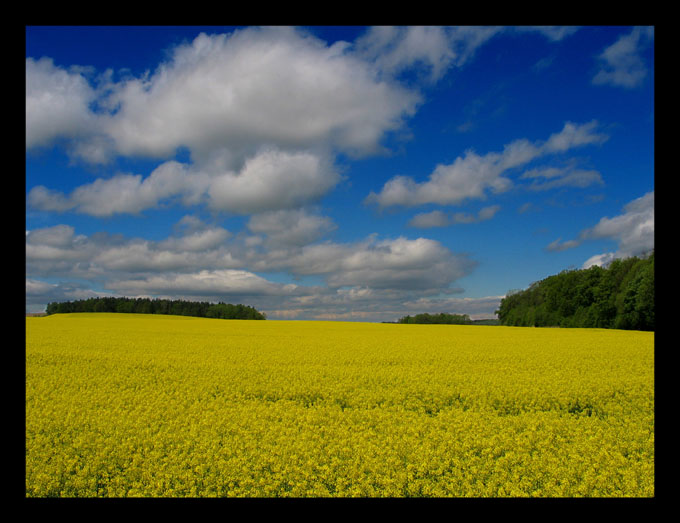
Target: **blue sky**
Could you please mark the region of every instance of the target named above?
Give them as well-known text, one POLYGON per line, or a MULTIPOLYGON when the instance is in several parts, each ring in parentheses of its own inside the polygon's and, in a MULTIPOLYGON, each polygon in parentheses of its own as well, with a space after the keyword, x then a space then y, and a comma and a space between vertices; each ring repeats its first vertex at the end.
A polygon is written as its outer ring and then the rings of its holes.
POLYGON ((474 318, 491 318, 504 294, 566 269, 580 268, 646 252, 654 247, 654 31, 652 27, 433 27, 35 27, 26 27, 26 310, 41 311, 50 302, 101 296, 145 296, 250 304, 274 319, 393 321, 404 315, 425 312, 465 313, 474 318))

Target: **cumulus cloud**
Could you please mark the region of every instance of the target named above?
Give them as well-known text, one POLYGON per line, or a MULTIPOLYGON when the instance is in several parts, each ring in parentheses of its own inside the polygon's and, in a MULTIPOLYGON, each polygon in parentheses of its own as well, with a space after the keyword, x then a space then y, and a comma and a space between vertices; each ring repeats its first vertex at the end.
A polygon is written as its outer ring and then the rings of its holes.
POLYGON ((633 88, 641 85, 648 72, 646 64, 641 54, 650 44, 654 37, 654 27, 634 27, 630 33, 622 36, 613 44, 606 48, 598 58, 601 67, 591 81, 595 84, 601 85, 606 84, 627 88, 633 88))
POLYGON ((82 71, 76 68, 64 69, 55 65, 52 59, 45 57, 38 60, 26 58, 26 148, 31 148, 50 145, 56 139, 71 139, 82 136, 94 129, 95 116, 89 108, 89 104, 95 100, 97 93, 90 85, 82 71))
POLYGON ((272 246, 300 246, 312 243, 337 227, 329 217, 309 213, 303 209, 273 211, 252 215, 246 227, 253 233, 265 235, 272 246))
POLYGON ((374 289, 415 290, 422 293, 438 292, 449 287, 454 281, 470 273, 478 265, 466 255, 456 255, 437 241, 424 238, 408 239, 403 237, 382 240, 372 237, 364 241, 344 244, 328 242, 306 246, 296 252, 291 252, 277 260, 269 260, 270 270, 285 268, 294 274, 303 275, 323 275, 331 288, 348 287, 364 287, 374 289))
MULTIPOLYGON (((211 35, 201 34, 191 42, 177 46, 152 74, 108 83, 97 102, 101 108, 95 133, 78 148, 89 159, 104 158, 113 153, 129 156, 144 156, 166 159, 173 157, 178 147, 187 147, 197 163, 213 162, 216 156, 228 161, 228 170, 240 169, 242 162, 264 144, 288 150, 331 148, 354 154, 368 154, 378 150, 384 134, 402 127, 405 117, 412 115, 420 100, 420 95, 384 79, 377 79, 372 65, 346 51, 348 44, 340 42, 330 46, 310 35, 291 27, 243 28, 230 34, 211 35)), ((88 106, 95 94, 82 75, 69 74, 50 63, 37 64, 29 59, 27 65, 27 145, 32 146, 64 133, 75 135, 93 115, 88 106), (55 105, 46 97, 49 92, 59 93, 63 102, 55 105)))
POLYGON ((184 234, 156 242, 139 238, 126 238, 121 235, 111 235, 107 233, 97 233, 90 236, 76 235, 73 226, 59 225, 52 227, 29 231, 26 237, 26 275, 57 276, 67 276, 87 279, 100 280, 105 277, 115 278, 122 273, 134 274, 167 270, 190 271, 208 267, 212 269, 236 268, 243 263, 234 256, 232 246, 225 244, 231 233, 222 228, 205 226, 200 230, 187 230, 184 234))
POLYGON ((581 236, 583 240, 606 239, 613 239, 618 243, 617 257, 633 256, 641 254, 654 248, 654 193, 653 191, 625 205, 623 214, 611 218, 605 217, 593 227, 584 231, 581 236))
POLYGON ((425 182, 419 183, 408 177, 398 175, 387 182, 378 194, 371 192, 365 203, 375 203, 381 207, 400 205, 411 206, 433 203, 444 205, 453 205, 468 199, 485 199, 488 192, 497 193, 505 192, 513 186, 513 182, 507 175, 509 170, 526 164, 540 157, 552 154, 562 153, 576 147, 604 142, 608 136, 596 132, 597 122, 593 121, 585 124, 575 124, 568 121, 561 131, 552 135, 544 142, 532 143, 525 139, 517 140, 505 146, 502 152, 492 152, 482 156, 472 151, 468 151, 451 164, 439 164, 425 182))
POLYGON ((602 239, 613 240, 618 244, 617 252, 599 254, 592 257, 584 263, 584 269, 594 264, 600 265, 613 259, 639 255, 654 249, 654 192, 652 191, 624 206, 623 213, 612 218, 604 217, 594 226, 581 231, 578 238, 564 242, 558 239, 545 248, 550 251, 560 251, 578 246, 587 241, 602 239))
POLYGON ((240 172, 213 172, 201 170, 193 166, 173 161, 163 163, 145 178, 134 174, 119 174, 107 179, 100 178, 91 183, 76 188, 68 195, 40 186, 33 187, 28 195, 27 204, 37 210, 62 212, 69 211, 100 217, 111 216, 115 214, 138 214, 145 210, 178 202, 186 206, 206 203, 213 210, 239 214, 248 214, 276 210, 296 208, 316 201, 333 188, 342 178, 327 162, 311 153, 290 153, 273 149, 265 149, 247 160, 240 172))
POLYGON ((275 210, 292 209, 317 201, 339 182, 340 176, 317 156, 309 153, 289 153, 276 150, 265 150, 247 161, 240 173, 227 173, 213 177, 207 190, 210 208, 242 214, 249 214, 275 210))
POLYGON ((209 227, 201 230, 192 231, 183 236, 166 239, 158 244, 160 248, 176 251, 189 252, 209 250, 221 246, 228 238, 232 236, 230 232, 223 228, 219 227, 209 227))
MULTIPOLYGON (((442 27, 373 27, 352 44, 340 42, 330 45, 299 29, 281 26, 239 29, 229 34, 201 35, 168 51, 168 59, 139 78, 128 76, 116 82, 111 71, 103 72, 95 82, 82 68, 61 68, 48 58, 26 59, 26 148, 49 144, 57 138, 74 139, 71 153, 93 163, 108 161, 114 154, 170 159, 180 147, 188 148, 195 162, 208 163, 220 158, 229 170, 236 170, 264 144, 286 150, 315 149, 334 149, 357 155, 379 152, 384 134, 402 128, 406 119, 414 114, 423 97, 416 90, 403 87, 395 81, 395 75, 416 65, 426 68, 432 81, 439 80, 451 66, 463 66, 481 45, 508 28, 484 26, 442 27)), ((565 29, 542 30, 553 40, 565 34, 565 29)))
MULTIPOLYGON (((407 117, 412 116, 422 100, 419 92, 403 87, 391 76, 417 63, 424 63, 438 79, 451 65, 462 66, 479 47, 504 28, 484 27, 373 27, 352 45, 341 41, 330 46, 309 34, 291 27, 248 28, 221 35, 199 35, 193 41, 176 46, 155 71, 114 82, 110 71, 101 75, 98 86, 80 69, 63 69, 48 59, 27 59, 27 148, 48 144, 59 138, 70 138, 69 153, 91 162, 107 162, 113 155, 146 156, 168 160, 147 176, 124 172, 77 187, 69 195, 42 185, 30 189, 27 202, 33 209, 58 212, 68 211, 102 217, 123 213, 136 214, 165 204, 207 204, 212 210, 243 214, 293 209, 313 203, 333 189, 341 178, 332 165, 334 150, 356 155, 379 152, 384 135, 402 128, 407 117), (189 150, 192 164, 182 164, 171 159, 180 147, 189 150)), ((533 145, 520 141, 507 146, 500 158, 481 157, 471 152, 453 166, 437 166, 431 183, 416 187, 410 179, 394 178, 377 199, 386 206, 404 200, 416 190, 421 201, 454 200, 482 197, 486 190, 505 191, 513 184, 501 172, 531 154, 533 145)))
POLYGON ((45 277, 68 274, 74 276, 80 276, 84 264, 96 254, 97 248, 91 240, 83 235, 76 235, 73 227, 66 225, 59 225, 51 227, 28 231, 26 237, 25 255, 26 259, 26 276, 39 275, 45 277))
POLYGON ((178 197, 187 205, 198 202, 208 186, 207 176, 189 170, 186 166, 173 160, 160 165, 146 179, 139 175, 119 173, 108 179, 98 178, 94 182, 77 187, 68 195, 40 186, 33 187, 28 195, 27 202, 30 207, 40 210, 61 212, 70 211, 101 217, 105 217, 120 213, 138 214, 147 209, 156 207, 166 200, 178 197))
MULTIPOLYGON (((111 292, 125 294, 216 298, 247 296, 273 310, 299 311, 304 316, 396 319, 382 314, 407 314, 402 303, 456 292, 455 282, 473 271, 477 264, 469 256, 454 253, 436 241, 423 238, 369 239, 352 243, 318 242, 335 227, 331 219, 309 210, 342 180, 333 164, 336 153, 359 156, 381 152, 386 135, 402 130, 423 100, 416 83, 401 85, 398 77, 407 70, 425 71, 424 79, 437 82, 450 68, 466 65, 481 46, 507 28, 485 27, 424 27, 372 28, 354 44, 339 42, 330 46, 304 31, 288 27, 245 28, 224 35, 203 35, 169 50, 166 61, 142 76, 114 81, 110 72, 97 79, 86 69, 60 67, 48 59, 26 61, 26 144, 28 150, 66 139, 70 156, 92 163, 104 163, 117 156, 154 158, 162 162, 148 174, 121 172, 63 192, 41 185, 30 189, 26 203, 33 209, 55 212, 73 212, 98 217, 140 213, 168 205, 205 206, 210 212, 248 215, 247 230, 237 235, 188 215, 178 224, 176 235, 157 241, 100 233, 85 236, 64 225, 26 232, 27 295, 72 297, 93 295, 91 288, 48 283, 39 278, 71 278, 111 292), (301 279, 324 279, 326 286, 307 286, 272 282, 259 274, 282 271, 301 279), (189 152, 185 163, 174 160, 179 149, 189 152)), ((438 165, 427 182, 419 184, 409 178, 394 178, 375 199, 382 206, 415 202, 449 204, 508 190, 514 185, 507 172, 539 157, 597 141, 594 126, 569 124, 544 143, 516 140, 499 152, 480 155, 470 151, 450 165, 438 165)), ((450 224, 490 219, 498 209, 490 205, 475 215, 462 213, 438 217, 450 224)), ((556 41, 570 32, 551 29, 543 34, 556 41)))

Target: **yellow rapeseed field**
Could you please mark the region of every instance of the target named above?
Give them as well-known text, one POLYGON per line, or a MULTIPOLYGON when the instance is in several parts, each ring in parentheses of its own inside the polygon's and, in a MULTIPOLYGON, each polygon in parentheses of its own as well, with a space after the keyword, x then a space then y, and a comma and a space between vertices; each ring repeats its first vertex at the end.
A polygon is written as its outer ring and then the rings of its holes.
POLYGON ((569 497, 654 496, 654 333, 647 332, 587 329, 544 329, 490 326, 415 325, 330 322, 248 321, 126 314, 77 314, 26 319, 26 496, 96 497, 321 496, 569 497))

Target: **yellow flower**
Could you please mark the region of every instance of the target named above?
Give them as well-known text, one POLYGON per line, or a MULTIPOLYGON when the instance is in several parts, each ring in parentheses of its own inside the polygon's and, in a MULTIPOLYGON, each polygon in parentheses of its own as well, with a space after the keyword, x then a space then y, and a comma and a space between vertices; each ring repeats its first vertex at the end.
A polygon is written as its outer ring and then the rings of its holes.
POLYGON ((270 321, 264 322, 124 314, 78 314, 26 319, 26 496, 124 497, 248 496, 624 496, 645 497, 654 496, 654 333, 592 329, 539 329, 502 327, 270 321))

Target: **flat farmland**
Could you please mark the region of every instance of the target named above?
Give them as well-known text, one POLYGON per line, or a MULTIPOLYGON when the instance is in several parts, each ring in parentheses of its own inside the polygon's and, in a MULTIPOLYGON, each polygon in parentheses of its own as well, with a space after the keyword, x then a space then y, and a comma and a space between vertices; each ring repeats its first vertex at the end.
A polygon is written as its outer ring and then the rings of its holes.
POLYGON ((549 329, 491 326, 378 324, 374 323, 228 320, 156 315, 81 313, 26 318, 26 496, 33 497, 654 497, 654 332, 596 329, 549 329))

